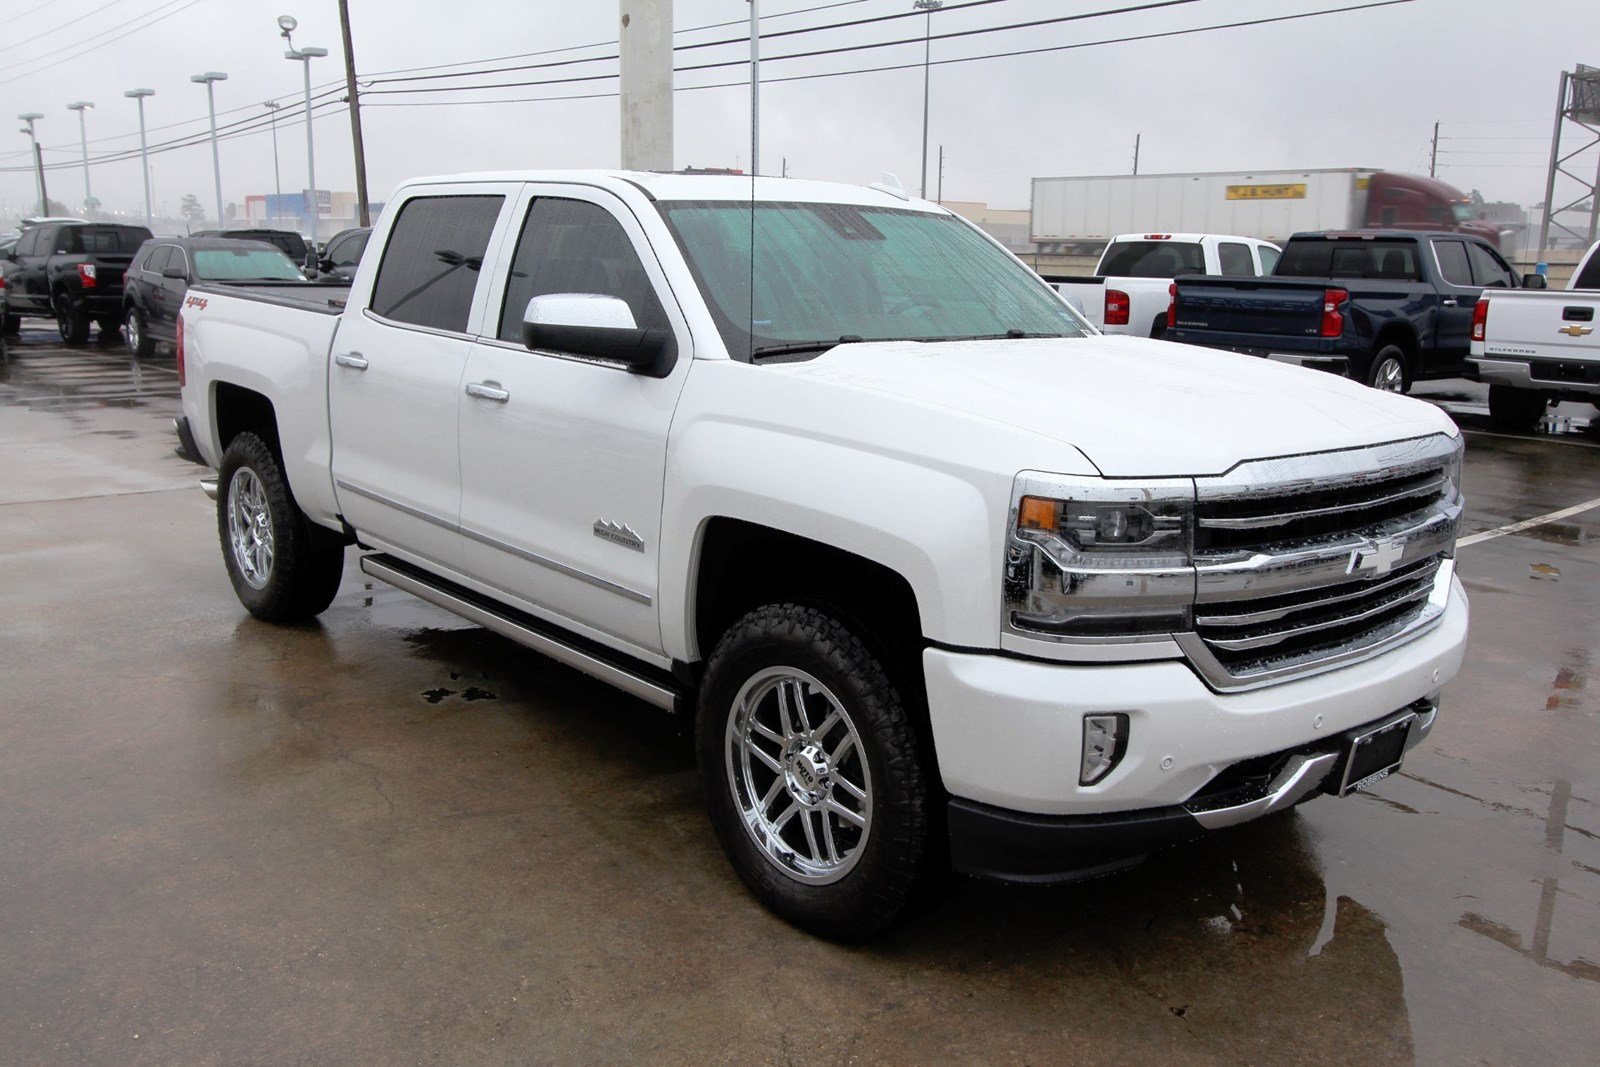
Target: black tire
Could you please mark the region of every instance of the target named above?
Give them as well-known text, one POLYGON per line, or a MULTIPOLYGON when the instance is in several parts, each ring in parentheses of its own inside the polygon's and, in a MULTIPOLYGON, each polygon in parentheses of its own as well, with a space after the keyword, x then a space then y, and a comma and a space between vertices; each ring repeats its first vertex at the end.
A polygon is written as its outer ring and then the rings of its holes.
POLYGON ((131 306, 127 308, 124 320, 127 346, 133 357, 142 359, 150 357, 155 352, 156 342, 149 336, 147 322, 142 312, 131 306))
POLYGON ((15 337, 20 334, 21 316, 4 313, 0 315, 0 330, 6 336, 15 337))
POLYGON ((855 942, 876 935, 902 918, 931 873, 930 778, 904 696, 908 688, 848 625, 817 607, 785 603, 764 606, 743 617, 723 635, 707 666, 696 722, 696 748, 712 825, 735 870, 757 898, 778 916, 821 937, 855 942), (782 745, 764 739, 780 756, 772 765, 745 759, 745 775, 760 773, 762 781, 742 776, 734 753, 743 755, 741 707, 754 707, 751 718, 776 716, 785 736, 790 733, 780 705, 780 688, 800 695, 800 728, 782 745), (778 854, 792 846, 796 851, 786 864, 772 854, 745 820, 755 792, 769 789, 774 798, 756 818, 779 829, 769 840, 778 854), (809 781, 823 808, 801 807, 801 774, 826 768, 809 781), (859 829, 828 807, 836 802, 868 816, 859 829), (803 846, 825 866, 833 852, 833 869, 807 874, 803 846), (855 739, 847 747, 840 729, 855 739))
POLYGON ((1385 345, 1373 355, 1369 364, 1365 381, 1368 386, 1379 390, 1404 394, 1410 387, 1410 373, 1403 350, 1394 345, 1385 345))
POLYGON ((59 336, 64 344, 71 346, 81 346, 87 342, 90 332, 90 321, 86 310, 74 305, 69 295, 64 292, 56 294, 54 305, 59 336))
POLYGON ((1502 385, 1490 385, 1488 403, 1492 421, 1502 428, 1523 431, 1532 430, 1543 416, 1548 406, 1549 397, 1541 391, 1502 385))
POLYGON ((102 345, 108 346, 122 341, 121 328, 121 319, 116 315, 105 315, 96 320, 98 331, 97 340, 102 345))
POLYGON ((313 528, 294 501, 275 454, 259 436, 246 432, 232 438, 219 469, 217 508, 219 536, 227 572, 241 603, 256 617, 269 622, 296 622, 310 619, 326 609, 337 592, 343 569, 343 544, 316 545, 313 528), (250 525, 240 518, 251 510, 242 506, 248 500, 260 501, 262 522, 250 525), (232 537, 237 519, 246 543, 236 550, 232 537))

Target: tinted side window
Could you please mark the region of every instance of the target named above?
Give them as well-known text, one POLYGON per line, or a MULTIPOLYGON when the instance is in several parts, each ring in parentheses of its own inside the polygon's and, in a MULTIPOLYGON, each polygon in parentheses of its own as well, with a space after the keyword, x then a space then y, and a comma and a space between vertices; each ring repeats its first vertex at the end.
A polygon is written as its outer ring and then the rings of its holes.
POLYGON ((328 260, 335 266, 347 266, 357 264, 366 243, 366 234, 358 234, 342 238, 332 244, 328 250, 327 255, 328 260))
POLYGON ((1469 286, 1473 284, 1465 246, 1462 241, 1452 241, 1436 240, 1433 245, 1443 279, 1451 285, 1469 286))
POLYGON ((1475 243, 1467 243, 1467 249, 1476 283, 1486 287, 1516 288, 1516 279, 1514 274, 1495 253, 1485 246, 1475 243))
POLYGON ((1261 271, 1264 276, 1273 274, 1281 256, 1281 252, 1274 248, 1263 245, 1258 248, 1261 265, 1261 271))
POLYGON ((390 320, 454 332, 465 331, 482 260, 504 197, 495 195, 419 197, 405 202, 390 234, 375 284, 371 304, 372 312, 390 320))
POLYGON ((522 322, 527 303, 535 296, 556 293, 583 293, 613 296, 626 301, 640 329, 670 329, 669 323, 631 241, 619 222, 600 206, 575 200, 539 198, 532 203, 518 243, 502 308, 498 338, 520 343, 523 333, 522 322))
POLYGON ((14 251, 17 256, 28 255, 34 255, 40 231, 36 228, 29 231, 19 238, 14 251))
POLYGON ((1595 251, 1590 256, 1582 271, 1577 277, 1573 287, 1579 289, 1600 289, 1600 251, 1595 251))
POLYGON ((159 273, 170 263, 173 250, 171 246, 159 246, 149 253, 146 257, 143 269, 150 272, 159 273))
POLYGON ((1255 272, 1253 263, 1248 246, 1241 243, 1231 242, 1219 243, 1218 249, 1221 274, 1225 276, 1253 276, 1255 272))
POLYGON ((1098 273, 1104 276, 1170 278, 1180 275, 1205 273, 1203 250, 1198 242, 1146 241, 1113 242, 1107 249, 1100 263, 1098 273))

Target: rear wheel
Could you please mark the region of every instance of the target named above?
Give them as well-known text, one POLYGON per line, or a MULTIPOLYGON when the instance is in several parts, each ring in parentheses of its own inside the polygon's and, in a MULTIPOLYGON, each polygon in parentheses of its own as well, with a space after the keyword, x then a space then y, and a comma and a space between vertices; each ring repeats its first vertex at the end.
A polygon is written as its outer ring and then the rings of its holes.
POLYGON ((1548 406, 1548 398, 1542 391, 1525 389, 1502 385, 1491 385, 1489 391, 1489 407, 1491 418, 1496 424, 1504 428, 1524 431, 1533 429, 1543 416, 1548 406))
POLYGON ((128 307, 124 321, 127 348, 137 358, 147 358, 152 355, 155 349, 155 341, 148 335, 144 315, 135 307, 128 307))
POLYGON ((852 629, 831 613, 798 604, 771 604, 745 615, 723 636, 708 665, 697 718, 697 750, 713 827, 734 868, 763 905, 795 925, 824 937, 850 941, 871 937, 899 920, 925 880, 930 844, 928 777, 903 697, 904 687, 852 629))
POLYGON ((259 436, 249 432, 237 435, 228 446, 219 469, 218 526, 227 573, 241 602, 254 616, 270 622, 304 621, 324 611, 338 590, 343 568, 343 545, 315 546, 313 528, 295 503, 274 452, 259 436))
POLYGON ((70 297, 65 292, 57 294, 54 304, 59 336, 65 345, 81 345, 87 342, 90 331, 90 320, 86 311, 74 305, 70 297))
POLYGON ((1367 384, 1372 388, 1387 392, 1400 393, 1406 392, 1408 385, 1404 352, 1399 347, 1392 345, 1382 347, 1373 357, 1367 374, 1367 384))
POLYGON ((20 331, 21 317, 10 313, 0 313, 0 329, 5 335, 14 337, 19 335, 20 331))

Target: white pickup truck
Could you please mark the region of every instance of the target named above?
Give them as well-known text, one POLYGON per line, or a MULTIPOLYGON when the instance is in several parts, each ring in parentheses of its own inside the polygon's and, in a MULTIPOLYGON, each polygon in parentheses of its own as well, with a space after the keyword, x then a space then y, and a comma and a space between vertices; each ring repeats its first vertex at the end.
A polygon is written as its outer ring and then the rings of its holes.
POLYGON ((1167 329, 1173 279, 1181 275, 1199 275, 1252 277, 1271 275, 1282 251, 1278 246, 1258 239, 1227 235, 1175 233, 1171 234, 1125 234, 1114 237, 1105 248, 1093 276, 1046 276, 1057 291, 1103 333, 1161 337, 1167 329))
POLYGON ((1461 662, 1469 608, 1454 573, 1462 436, 1437 408, 1328 375, 1231 354, 1096 334, 1024 265, 971 225, 936 206, 869 189, 781 179, 572 171, 411 180, 394 193, 348 289, 300 283, 192 287, 181 319, 182 447, 213 467, 224 565, 243 605, 264 620, 306 619, 332 602, 350 545, 363 571, 693 721, 712 825, 733 865, 761 901, 801 927, 841 940, 873 935, 945 869, 1025 881, 1063 880, 1127 865, 1158 846, 1368 784, 1390 771, 1436 722, 1438 692, 1461 662))
POLYGON ((1485 288, 1474 310, 1469 358, 1480 380, 1490 384, 1489 403, 1491 418, 1510 429, 1529 429, 1541 419, 1551 401, 1569 399, 1600 403, 1600 288, 1600 241, 1590 248, 1573 273, 1567 290, 1485 288))

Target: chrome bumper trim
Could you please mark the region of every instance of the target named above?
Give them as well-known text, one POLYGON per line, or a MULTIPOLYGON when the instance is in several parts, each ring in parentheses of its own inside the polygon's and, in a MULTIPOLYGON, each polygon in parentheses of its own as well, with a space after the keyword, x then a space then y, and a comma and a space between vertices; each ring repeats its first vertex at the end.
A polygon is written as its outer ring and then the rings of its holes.
POLYGON ((1295 755, 1269 784, 1266 796, 1237 806, 1197 811, 1185 804, 1186 809, 1202 827, 1211 830, 1237 825, 1290 807, 1321 786, 1339 758, 1339 753, 1325 753, 1314 755, 1295 755))
MULTIPOLYGON (((1600 395, 1600 385, 1590 383, 1559 381, 1546 381, 1534 379, 1530 365, 1526 361, 1483 357, 1471 357, 1468 361, 1476 366, 1479 380, 1483 382, 1519 388, 1586 395, 1600 395)), ((1567 360, 1564 362, 1592 362, 1588 360, 1567 360)))
POLYGON ((219 483, 217 477, 213 476, 199 479, 199 487, 206 496, 213 501, 217 499, 219 494, 219 483))

